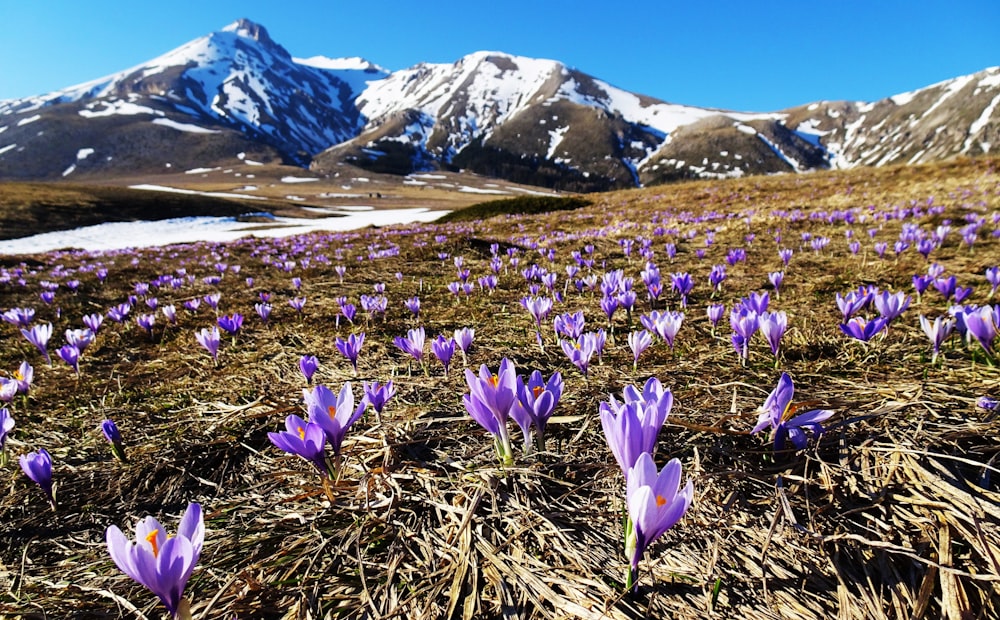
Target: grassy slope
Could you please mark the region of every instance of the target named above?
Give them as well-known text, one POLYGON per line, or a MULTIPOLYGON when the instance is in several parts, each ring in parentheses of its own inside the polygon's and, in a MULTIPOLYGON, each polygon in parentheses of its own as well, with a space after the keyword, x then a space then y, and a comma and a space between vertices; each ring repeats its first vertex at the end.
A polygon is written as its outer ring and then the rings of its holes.
MULTIPOLYGON (((27 405, 15 401, 12 455, 45 446, 54 456, 60 508, 56 516, 13 462, 0 472, 5 488, 0 534, 0 613, 26 617, 136 617, 162 614, 152 595, 123 577, 107 557, 102 539, 110 523, 128 531, 146 513, 162 517, 171 530, 188 500, 204 504, 208 531, 202 558, 188 588, 196 617, 315 618, 326 617, 499 618, 514 610, 523 618, 705 618, 823 618, 942 617, 969 609, 995 615, 1000 594, 1000 490, 992 463, 1000 421, 972 405, 982 393, 998 396, 996 370, 962 345, 948 346, 939 366, 932 366, 917 314, 941 315, 947 304, 930 293, 875 343, 865 346, 839 334, 834 295, 867 283, 910 292, 910 277, 927 266, 913 250, 883 261, 873 257, 865 223, 852 227, 865 249, 857 258, 847 253, 844 226, 808 218, 791 224, 770 214, 776 209, 816 212, 874 205, 876 212, 934 197, 958 229, 965 213, 1000 211, 1000 180, 995 159, 928 166, 693 183, 596 196, 595 205, 574 211, 424 227, 411 235, 392 229, 268 243, 143 251, 140 257, 33 257, 45 263, 24 287, 3 287, 3 308, 30 305, 60 333, 127 297, 134 284, 183 267, 198 279, 181 289, 157 291, 160 305, 220 291, 222 312, 247 314, 245 330, 214 366, 192 334, 216 319, 206 307, 169 328, 158 315, 154 342, 138 327, 107 324, 84 357, 79 381, 61 361, 49 369, 11 325, 1 323, 0 371, 10 372, 25 358, 37 366, 35 386, 27 405), (519 269, 536 260, 557 273, 562 286, 571 251, 593 243, 596 263, 638 279, 641 262, 624 258, 618 239, 651 238, 661 272, 690 271, 697 281, 674 352, 659 341, 641 357, 635 374, 624 336, 639 323, 619 312, 605 356, 586 380, 564 358, 546 320, 544 352, 535 343, 532 321, 517 302, 528 291, 519 269), (597 415, 599 401, 648 376, 658 376, 675 394, 673 413, 660 435, 659 460, 678 457, 696 486, 695 502, 684 520, 646 553, 637 595, 622 596, 620 530, 624 481, 603 439, 597 415), (467 325, 477 329, 469 363, 492 366, 507 355, 521 370, 562 371, 566 384, 545 454, 518 457, 514 469, 498 469, 488 436, 468 419, 460 403, 465 387, 458 360, 448 378, 433 360, 426 375, 391 343, 419 323, 431 337, 467 325), (266 439, 290 412, 302 413, 298 356, 315 353, 322 363, 316 380, 337 389, 354 376, 333 339, 366 330, 359 378, 396 381, 399 392, 379 421, 369 413, 347 436, 345 473, 329 503, 308 464, 278 452, 266 439), (727 304, 767 285, 767 273, 780 268, 772 232, 796 250, 774 308, 788 311, 790 326, 779 367, 757 335, 746 368, 737 363, 723 325, 714 337, 703 310, 711 298, 706 274, 733 247, 747 247, 748 262, 731 268, 719 301, 727 304), (746 435, 781 369, 793 375, 797 399, 837 410, 835 428, 804 453, 773 457, 767 440, 746 435), (524 248, 539 239, 557 252, 553 265, 528 248, 520 252, 521 267, 502 271, 498 291, 457 301, 445 288, 456 276, 451 256, 463 256, 474 280, 488 272, 490 241, 524 248), (370 295, 376 282, 385 282, 390 311, 369 325, 338 323, 336 297, 370 295), (96 425, 107 416, 119 422, 131 460, 127 466, 113 461, 96 425), (57 292, 61 314, 39 302, 36 281, 80 278, 79 293, 57 292), (715 220, 715 242, 701 261, 705 227, 677 220, 678 213, 714 211, 736 216, 715 220), (261 255, 301 259, 308 253, 331 258, 287 274, 263 263, 261 255), (103 287, 89 271, 59 277, 51 269, 101 261, 111 273, 103 287), (269 328, 257 321, 252 306, 262 291, 272 292, 275 311, 269 328), (216 286, 202 282, 218 261, 243 267, 216 286), (822 254, 799 248, 804 231, 833 240, 822 254), (396 243, 400 255, 371 261, 355 259, 396 243), (411 318, 402 301, 417 294, 422 302, 420 320, 411 318), (309 297, 303 317, 286 305, 296 293, 309 297), (679 248, 671 263, 662 248, 669 240, 679 248), (348 266, 342 283, 331 267, 348 266)), ((984 267, 1000 264, 1000 245, 988 223, 973 253, 960 244, 956 229, 933 257, 974 291, 972 302, 986 303, 984 267)), ((584 310, 589 329, 607 325, 595 295, 570 289, 557 312, 584 310)), ((883 223, 875 240, 893 242, 901 223, 883 223)), ((924 218, 920 223, 931 230, 941 218, 924 218)))

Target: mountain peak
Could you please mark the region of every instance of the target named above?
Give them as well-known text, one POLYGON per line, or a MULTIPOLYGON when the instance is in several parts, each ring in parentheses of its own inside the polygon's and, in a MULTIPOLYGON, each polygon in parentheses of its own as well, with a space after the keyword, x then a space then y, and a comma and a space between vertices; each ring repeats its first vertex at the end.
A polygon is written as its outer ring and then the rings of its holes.
POLYGON ((221 30, 224 32, 233 32, 239 36, 249 38, 262 43, 269 44, 274 44, 267 31, 263 26, 246 18, 241 18, 236 21, 226 26, 221 30))

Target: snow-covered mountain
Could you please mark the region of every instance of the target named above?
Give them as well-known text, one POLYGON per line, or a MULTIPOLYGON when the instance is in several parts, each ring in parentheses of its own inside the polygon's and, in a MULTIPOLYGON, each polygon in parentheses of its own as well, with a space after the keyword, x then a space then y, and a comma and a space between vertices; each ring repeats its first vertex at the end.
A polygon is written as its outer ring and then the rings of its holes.
POLYGON ((391 73, 361 58, 294 58, 257 24, 241 20, 141 65, 98 80, 37 97, 0 102, 0 180, 122 175, 234 164, 240 161, 281 162, 311 167, 316 173, 331 172, 345 161, 375 171, 401 173, 434 168, 460 168, 521 182, 581 191, 676 180, 923 161, 959 155, 985 153, 1000 142, 1000 67, 873 102, 820 102, 776 112, 743 113, 681 105, 627 92, 558 62, 491 52, 475 52, 451 64, 425 64, 391 73))

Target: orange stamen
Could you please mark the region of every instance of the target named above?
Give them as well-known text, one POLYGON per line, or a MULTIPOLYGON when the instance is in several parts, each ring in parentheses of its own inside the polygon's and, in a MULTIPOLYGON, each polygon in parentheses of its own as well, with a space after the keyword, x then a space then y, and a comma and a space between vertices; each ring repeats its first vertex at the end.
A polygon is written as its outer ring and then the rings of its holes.
POLYGON ((146 537, 147 542, 149 542, 152 547, 154 557, 157 557, 159 551, 157 538, 159 531, 158 529, 153 529, 146 537))
POLYGON ((304 427, 299 426, 301 427, 298 427, 298 433, 300 437, 300 439, 304 440, 305 436, 305 432, 304 427))
POLYGON ((663 497, 659 495, 657 495, 655 499, 656 501, 657 507, 661 507, 665 505, 667 500, 663 497))
POLYGON ((494 388, 498 387, 499 379, 498 375, 493 374, 488 380, 492 386, 494 388))
POLYGON ((541 386, 537 386, 532 388, 533 395, 536 399, 544 390, 541 386))

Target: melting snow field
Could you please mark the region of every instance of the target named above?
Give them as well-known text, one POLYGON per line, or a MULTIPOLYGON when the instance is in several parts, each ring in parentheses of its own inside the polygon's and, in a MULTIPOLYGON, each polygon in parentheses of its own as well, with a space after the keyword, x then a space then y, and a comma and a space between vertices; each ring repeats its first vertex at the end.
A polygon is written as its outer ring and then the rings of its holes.
POLYGON ((46 252, 59 249, 74 248, 95 251, 157 246, 203 241, 226 242, 250 235, 261 237, 284 237, 320 231, 348 231, 373 225, 380 226, 434 221, 449 211, 431 211, 425 208, 373 210, 369 207, 339 208, 328 210, 341 216, 312 219, 277 217, 265 224, 237 222, 233 217, 191 217, 152 221, 109 223, 63 231, 53 232, 0 242, 0 254, 21 254, 46 252))

